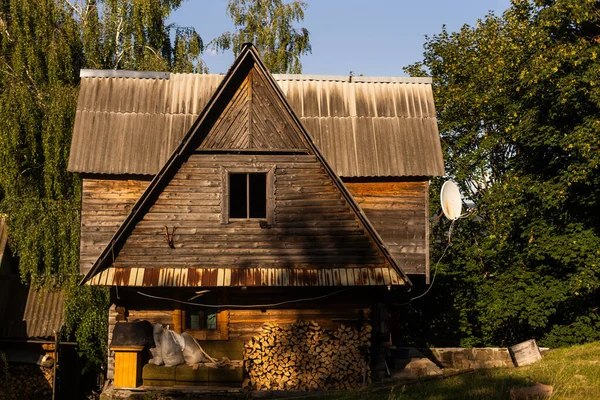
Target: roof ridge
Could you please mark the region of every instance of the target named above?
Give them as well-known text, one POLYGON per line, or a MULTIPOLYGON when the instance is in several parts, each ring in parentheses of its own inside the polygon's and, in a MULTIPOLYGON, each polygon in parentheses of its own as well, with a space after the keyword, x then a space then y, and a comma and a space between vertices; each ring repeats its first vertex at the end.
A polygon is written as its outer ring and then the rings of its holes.
MULTIPOLYGON (((377 76, 348 76, 330 75, 308 74, 271 74, 276 81, 328 81, 354 83, 399 83, 428 84, 432 84, 432 78, 428 77, 377 76)), ((224 74, 170 73, 172 72, 147 71, 121 70, 96 69, 80 69, 80 78, 119 78, 142 79, 163 79, 168 80, 172 77, 179 76, 224 76, 224 74)))
POLYGON ((304 81, 308 80, 321 81, 330 81, 354 83, 423 83, 425 84, 432 83, 432 78, 428 77, 414 77, 392 76, 349 76, 329 75, 307 74, 271 74, 276 81, 304 81))
POLYGON ((77 112, 82 112, 98 114, 102 113, 105 114, 113 114, 124 115, 128 114, 145 115, 154 115, 175 116, 197 116, 201 113, 185 112, 178 113, 172 112, 158 112, 136 111, 124 111, 102 110, 94 110, 86 108, 76 109, 77 112))

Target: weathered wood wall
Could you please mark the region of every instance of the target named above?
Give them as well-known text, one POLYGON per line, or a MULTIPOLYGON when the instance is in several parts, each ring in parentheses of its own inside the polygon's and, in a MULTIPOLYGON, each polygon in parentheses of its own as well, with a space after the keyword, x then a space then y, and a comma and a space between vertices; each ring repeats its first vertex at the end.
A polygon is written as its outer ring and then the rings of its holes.
POLYGON ((253 68, 243 81, 201 145, 200 149, 252 149, 275 150, 306 149, 307 145, 296 129, 289 114, 284 111, 284 105, 267 82, 267 78, 257 70, 253 68))
POLYGON ((401 268, 408 274, 429 274, 429 232, 428 209, 428 195, 429 185, 427 180, 383 181, 376 181, 356 178, 345 182, 347 188, 366 214, 370 221, 381 237, 401 268))
POLYGON ((82 192, 81 231, 80 244, 80 274, 87 273, 108 243, 135 203, 149 184, 149 180, 141 180, 91 178, 84 178, 82 192))
MULTIPOLYGON (((309 241, 294 240, 290 243, 281 242, 272 236, 284 229, 261 229, 256 223, 236 222, 227 225, 225 230, 218 220, 221 211, 222 171, 214 166, 206 168, 201 165, 183 167, 171 193, 162 195, 161 203, 152 208, 163 218, 168 216, 171 210, 180 214, 179 219, 195 217, 196 212, 213 216, 201 215, 202 227, 183 229, 183 221, 168 223, 169 227, 177 226, 176 239, 182 234, 196 234, 206 240, 205 234, 218 226, 219 233, 211 236, 211 242, 204 245, 218 251, 219 241, 230 236, 239 238, 229 245, 239 250, 250 247, 250 252, 277 252, 267 248, 271 244, 289 256, 302 251, 307 246, 328 238, 329 234, 309 236, 328 226, 328 233, 332 235, 344 233, 355 239, 360 233, 357 222, 340 220, 321 220, 323 214, 347 210, 339 194, 335 193, 332 184, 323 176, 315 178, 310 176, 311 168, 306 168, 306 159, 313 156, 269 156, 265 162, 252 162, 253 165, 277 165, 282 167, 276 169, 275 211, 281 224, 285 222, 285 231, 309 241), (183 181, 188 175, 192 183, 199 178, 212 179, 209 186, 200 186, 196 191, 184 185, 183 181), (280 162, 287 157, 293 157, 292 168, 285 168, 280 162), (318 216, 321 221, 306 221, 308 212, 318 216), (263 244, 252 244, 253 240, 262 239, 263 244)), ((428 181, 360 181, 354 179, 344 183, 366 214, 403 270, 410 274, 427 274, 429 269, 428 219, 428 181)), ((87 272, 149 182, 141 180, 128 180, 84 179, 83 187, 81 249, 80 266, 82 274, 87 272)), ((154 237, 159 248, 169 250, 163 237, 165 222, 156 217, 155 230, 143 239, 139 239, 140 244, 154 237)), ((230 163, 252 160, 254 156, 210 156, 215 157, 233 157, 230 163)), ((180 248, 185 245, 177 240, 175 245, 180 248)), ((324 246, 335 248, 335 242, 324 246)), ((339 240, 344 241, 349 236, 341 236, 339 240)), ((368 245, 368 241, 363 239, 362 246, 368 245)))
POLYGON ((293 267, 297 268, 340 267, 389 267, 388 263, 362 228, 356 217, 315 157, 311 155, 243 155, 193 154, 182 166, 141 220, 136 225, 115 260, 119 267, 165 268, 190 267, 202 268, 227 267, 293 267), (225 191, 224 185, 226 173, 221 167, 226 168, 274 168, 273 214, 275 223, 269 227, 261 226, 257 220, 235 220, 225 224, 221 223, 222 204, 225 191), (171 232, 176 228, 172 249, 167 244, 165 227, 171 232))

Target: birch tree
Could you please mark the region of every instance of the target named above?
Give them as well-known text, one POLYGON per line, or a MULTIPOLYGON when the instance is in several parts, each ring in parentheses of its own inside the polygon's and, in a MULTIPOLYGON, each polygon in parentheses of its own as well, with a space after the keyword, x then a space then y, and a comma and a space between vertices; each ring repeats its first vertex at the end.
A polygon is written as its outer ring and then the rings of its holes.
POLYGON ((304 21, 304 14, 307 4, 301 1, 294 1, 290 3, 284 3, 280 0, 230 0, 227 7, 227 12, 232 19, 236 28, 235 32, 227 32, 213 40, 213 46, 220 51, 232 49, 234 55, 238 55, 243 44, 249 42, 256 46, 265 64, 272 73, 302 73, 301 57, 312 52, 307 28, 297 28, 295 24, 304 21))

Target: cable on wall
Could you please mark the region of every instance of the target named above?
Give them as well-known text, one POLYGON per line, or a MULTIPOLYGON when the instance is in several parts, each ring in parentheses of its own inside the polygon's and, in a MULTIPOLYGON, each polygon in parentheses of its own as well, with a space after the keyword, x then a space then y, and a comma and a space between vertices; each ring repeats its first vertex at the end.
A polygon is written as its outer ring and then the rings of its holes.
POLYGON ((224 304, 219 305, 209 304, 205 304, 189 302, 171 298, 151 295, 143 292, 137 291, 138 294, 147 297, 157 299, 177 302, 178 303, 196 306, 216 308, 263 308, 277 306, 281 305, 301 302, 318 300, 332 296, 348 290, 347 288, 324 295, 315 297, 290 300, 275 303, 267 304, 244 305, 224 304))

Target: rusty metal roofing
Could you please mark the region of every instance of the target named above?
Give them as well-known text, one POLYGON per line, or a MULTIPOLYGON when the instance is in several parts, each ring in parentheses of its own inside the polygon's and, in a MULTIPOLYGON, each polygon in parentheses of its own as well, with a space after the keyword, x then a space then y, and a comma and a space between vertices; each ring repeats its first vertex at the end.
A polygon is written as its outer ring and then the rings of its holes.
POLYGON ((405 280, 392 268, 334 268, 304 269, 282 268, 215 268, 211 269, 189 268, 120 268, 110 267, 99 273, 88 281, 87 285, 112 286, 150 287, 191 287, 274 286, 290 287, 301 286, 374 286, 403 284, 405 280))
MULTIPOLYGON (((306 75, 273 75, 297 116, 337 174, 344 177, 375 176, 438 176, 444 174, 440 143, 430 78, 349 77, 306 75)), ((68 170, 85 173, 116 174, 156 174, 192 125, 223 79, 223 75, 154 73, 138 76, 130 71, 103 71, 83 70, 68 170)))

